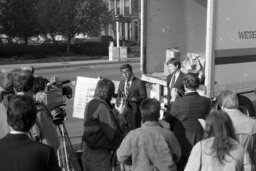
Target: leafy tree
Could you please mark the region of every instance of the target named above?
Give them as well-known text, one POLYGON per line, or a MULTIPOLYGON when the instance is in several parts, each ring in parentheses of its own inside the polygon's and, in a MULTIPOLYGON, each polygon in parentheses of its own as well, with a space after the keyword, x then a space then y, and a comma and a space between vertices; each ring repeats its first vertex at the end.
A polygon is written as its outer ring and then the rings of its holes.
POLYGON ((77 8, 76 25, 80 27, 78 27, 80 33, 84 33, 88 35, 89 36, 98 36, 104 27, 106 27, 112 20, 112 16, 111 11, 108 11, 108 9, 104 3, 100 0, 81 0, 77 8))
POLYGON ((66 37, 67 41, 67 52, 69 52, 70 44, 71 40, 76 34, 83 33, 89 36, 98 36, 104 27, 108 25, 110 16, 110 13, 105 5, 102 0, 40 0, 37 7, 38 17, 39 22, 44 29, 46 33, 54 34, 58 33, 66 37))
POLYGON ((79 2, 78 0, 61 0, 60 8, 59 10, 58 17, 58 21, 56 21, 57 25, 57 32, 65 36, 67 40, 67 52, 71 51, 70 50, 70 46, 71 38, 73 38, 78 31, 77 26, 75 23, 76 15, 76 7, 79 2))
POLYGON ((40 32, 40 27, 37 21, 35 9, 35 7, 37 0, 1 0, 0 3, 0 9, 1 13, 0 22, 2 26, 1 30, 2 32, 10 37, 17 37, 22 38, 25 42, 27 45, 28 38, 32 36, 38 35, 40 32))
POLYGON ((38 23, 39 23, 42 28, 42 34, 46 35, 45 36, 49 33, 54 41, 56 39, 54 38, 57 33, 58 20, 59 15, 60 1, 58 0, 39 0, 36 6, 37 16, 38 23))
POLYGON ((75 34, 83 33, 89 36, 98 36, 102 30, 102 29, 108 25, 110 16, 110 13, 105 5, 102 0, 64 0, 62 1, 62 5, 59 16, 62 16, 60 20, 59 30, 62 34, 66 35, 68 44, 69 45, 71 38, 75 36, 75 34))

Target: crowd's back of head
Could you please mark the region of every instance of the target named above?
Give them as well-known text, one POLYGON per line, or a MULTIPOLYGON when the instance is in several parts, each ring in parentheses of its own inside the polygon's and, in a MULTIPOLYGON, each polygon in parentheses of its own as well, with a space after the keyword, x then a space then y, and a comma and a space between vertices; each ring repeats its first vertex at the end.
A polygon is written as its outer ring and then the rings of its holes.
POLYGON ((30 90, 32 90, 34 82, 34 77, 30 72, 22 71, 24 72, 19 72, 14 75, 13 78, 13 82, 14 90, 17 92, 26 92, 30 90))
POLYGON ((188 75, 187 73, 183 79, 183 82, 184 86, 190 90, 193 90, 194 91, 198 89, 200 82, 200 81, 197 75, 193 73, 188 73, 188 75))
POLYGON ((94 97, 100 98, 101 99, 107 102, 111 102, 110 101, 113 96, 115 91, 115 87, 113 82, 111 80, 107 79, 103 78, 105 79, 100 79, 97 84, 96 87, 94 97))
POLYGON ((232 121, 228 115, 224 111, 220 110, 212 110, 206 120, 205 132, 205 136, 208 137, 217 137, 223 139, 230 137, 236 139, 234 128, 232 121))
POLYGON ((139 108, 140 108, 141 113, 143 122, 150 121, 158 121, 158 120, 160 116, 160 104, 156 99, 152 99, 148 98, 149 99, 144 99, 141 103, 139 108))
POLYGON ((37 92, 45 91, 47 84, 48 82, 49 84, 49 80, 40 76, 36 77, 35 77, 33 86, 33 90, 34 94, 39 93, 37 92))
POLYGON ((7 121, 10 126, 15 130, 18 131, 25 132, 29 131, 34 124, 36 120, 36 116, 37 110, 34 103, 32 98, 28 96, 24 95, 16 95, 12 96, 9 102, 7 109, 7 121))
POLYGON ((234 91, 230 90, 225 90, 221 92, 217 99, 218 103, 219 106, 223 108, 232 109, 237 109, 239 105, 238 97, 234 91))
POLYGON ((213 153, 220 163, 223 164, 225 160, 225 155, 228 154, 233 147, 233 145, 230 139, 233 138, 231 139, 237 140, 234 127, 231 119, 226 112, 225 112, 221 110, 212 110, 206 120, 206 122, 204 136, 206 138, 214 137, 214 140, 211 148, 212 148, 213 153))

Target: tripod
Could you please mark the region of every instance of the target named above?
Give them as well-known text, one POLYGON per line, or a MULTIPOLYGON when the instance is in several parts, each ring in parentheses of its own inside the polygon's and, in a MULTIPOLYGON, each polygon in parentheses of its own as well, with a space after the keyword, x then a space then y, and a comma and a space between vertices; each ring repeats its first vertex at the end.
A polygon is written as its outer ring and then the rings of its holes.
POLYGON ((57 128, 58 131, 59 129, 61 144, 60 142, 60 147, 57 152, 57 154, 59 165, 62 169, 62 171, 80 171, 82 170, 80 165, 79 164, 77 156, 73 149, 71 142, 69 137, 65 126, 64 119, 60 123, 56 124, 57 128))

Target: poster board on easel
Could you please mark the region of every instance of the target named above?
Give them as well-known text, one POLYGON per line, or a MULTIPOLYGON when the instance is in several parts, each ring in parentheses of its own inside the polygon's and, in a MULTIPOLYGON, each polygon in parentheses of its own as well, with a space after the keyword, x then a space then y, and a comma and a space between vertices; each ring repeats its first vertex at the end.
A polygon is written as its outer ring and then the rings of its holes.
MULTIPOLYGON (((85 77, 78 76, 76 81, 75 92, 73 108, 73 117, 81 119, 84 119, 84 114, 87 103, 91 100, 92 100, 95 92, 96 86, 99 80, 99 78, 95 78, 85 77)), ((119 84, 119 81, 114 81, 112 80, 115 86, 115 87, 116 92, 119 84)))

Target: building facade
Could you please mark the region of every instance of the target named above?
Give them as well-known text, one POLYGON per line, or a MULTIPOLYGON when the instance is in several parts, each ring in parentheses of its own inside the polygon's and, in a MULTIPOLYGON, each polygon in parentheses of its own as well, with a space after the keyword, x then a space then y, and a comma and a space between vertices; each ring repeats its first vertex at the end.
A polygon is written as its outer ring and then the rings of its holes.
POLYGON ((115 18, 117 21, 110 25, 105 30, 105 34, 110 35, 112 35, 116 40, 116 24, 118 21, 119 29, 119 39, 122 40, 126 40, 130 41, 139 42, 140 40, 140 0, 104 0, 107 5, 110 11, 112 11, 115 16, 115 18))

